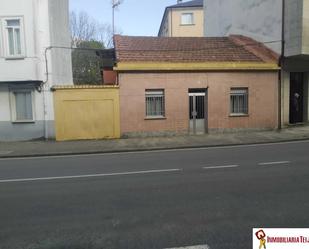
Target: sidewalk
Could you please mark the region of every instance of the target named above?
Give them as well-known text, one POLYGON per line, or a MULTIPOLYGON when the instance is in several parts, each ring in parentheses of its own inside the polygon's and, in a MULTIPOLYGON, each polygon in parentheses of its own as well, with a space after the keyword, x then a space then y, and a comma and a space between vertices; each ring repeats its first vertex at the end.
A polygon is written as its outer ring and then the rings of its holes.
POLYGON ((68 155, 75 154, 84 154, 99 153, 118 152, 141 151, 165 149, 187 148, 210 147, 217 146, 249 144, 264 143, 268 143, 309 139, 309 127, 307 124, 306 126, 302 126, 284 129, 280 131, 268 131, 258 132, 236 133, 210 134, 199 136, 184 136, 162 137, 140 138, 136 138, 113 140, 72 141, 70 142, 40 141, 18 142, 0 142, 0 158, 17 157, 42 156, 68 155))

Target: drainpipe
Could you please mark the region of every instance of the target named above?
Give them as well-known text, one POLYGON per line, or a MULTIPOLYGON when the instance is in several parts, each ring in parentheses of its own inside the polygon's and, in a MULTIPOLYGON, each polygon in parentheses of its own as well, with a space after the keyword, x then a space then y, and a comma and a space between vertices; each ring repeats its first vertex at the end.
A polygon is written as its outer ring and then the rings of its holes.
POLYGON ((48 121, 47 123, 48 117, 47 105, 46 92, 45 85, 48 83, 49 79, 49 70, 48 66, 47 51, 52 49, 52 47, 50 46, 46 48, 44 53, 45 57, 45 64, 46 78, 44 82, 43 81, 41 88, 42 86, 43 96, 43 103, 44 121, 44 133, 45 139, 47 142, 48 138, 48 121))
POLYGON ((278 129, 281 130, 282 128, 282 86, 284 83, 284 71, 283 66, 284 68, 285 47, 285 0, 282 0, 282 23, 281 42, 281 54, 279 62, 279 66, 281 67, 279 74, 279 78, 278 100, 278 129))

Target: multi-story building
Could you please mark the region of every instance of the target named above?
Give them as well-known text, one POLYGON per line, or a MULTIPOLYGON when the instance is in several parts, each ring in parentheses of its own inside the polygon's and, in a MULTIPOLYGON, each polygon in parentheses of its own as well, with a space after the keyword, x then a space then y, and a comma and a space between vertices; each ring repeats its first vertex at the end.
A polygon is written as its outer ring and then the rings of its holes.
POLYGON ((71 55, 71 51, 62 47, 70 47, 68 0, 0 0, 0 112, 0 140, 25 140, 41 138, 50 138, 54 136, 54 112, 51 86, 65 84, 73 84, 72 76, 71 55))
POLYGON ((203 37, 203 26, 204 22, 203 7, 203 0, 196 0, 185 2, 178 0, 177 4, 170 6, 166 7, 162 20, 159 31, 158 36, 163 37, 203 37))
POLYGON ((273 49, 279 54, 281 54, 282 26, 284 26, 284 35, 285 39, 284 53, 283 76, 281 94, 281 121, 283 125, 298 123, 308 122, 309 112, 308 103, 309 89, 308 91, 309 71, 309 0, 303 0, 219 0, 204 0, 204 27, 204 33, 206 37, 234 34, 240 34, 249 36, 263 43, 273 49), (284 15, 283 16, 282 9, 283 3, 285 3, 284 15), (284 17, 284 25, 282 24, 284 17))

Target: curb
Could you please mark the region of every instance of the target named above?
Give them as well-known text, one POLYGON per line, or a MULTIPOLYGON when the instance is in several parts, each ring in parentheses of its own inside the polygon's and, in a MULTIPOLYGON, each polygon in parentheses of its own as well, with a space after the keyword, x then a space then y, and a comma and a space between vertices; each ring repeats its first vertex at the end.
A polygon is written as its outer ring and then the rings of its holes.
POLYGON ((143 152, 158 151, 177 150, 196 149, 226 147, 240 146, 261 145, 266 144, 264 145, 283 143, 307 141, 309 142, 309 138, 307 136, 306 138, 292 139, 288 139, 268 141, 255 142, 239 143, 224 144, 204 145, 179 146, 164 147, 144 148, 111 150, 97 150, 93 151, 71 152, 58 152, 46 153, 30 154, 8 155, 0 155, 0 159, 28 158, 47 157, 69 156, 88 155, 99 155, 119 153, 126 153, 143 152))

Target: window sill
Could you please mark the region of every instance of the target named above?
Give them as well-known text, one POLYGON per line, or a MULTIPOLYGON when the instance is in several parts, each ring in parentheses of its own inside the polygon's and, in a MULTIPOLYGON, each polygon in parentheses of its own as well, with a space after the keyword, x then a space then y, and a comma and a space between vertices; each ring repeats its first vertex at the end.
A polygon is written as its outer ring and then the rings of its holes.
POLYGON ((229 117, 249 117, 249 114, 230 114, 229 117))
POLYGON ((193 24, 180 24, 180 26, 195 26, 194 22, 193 24))
POLYGON ((13 124, 32 124, 36 122, 33 120, 22 120, 20 121, 12 121, 13 124))
POLYGON ((145 117, 145 120, 166 120, 166 117, 160 116, 156 116, 158 117, 155 116, 153 117, 145 117))
POLYGON ((5 57, 5 60, 24 60, 26 57, 22 55, 23 56, 9 56, 5 57))

